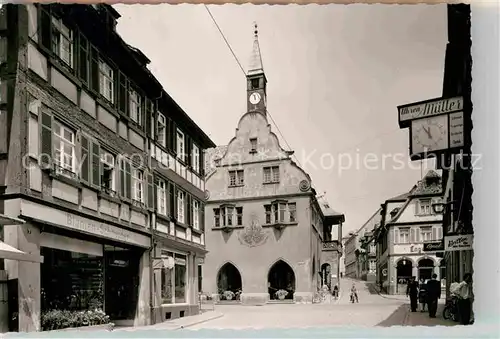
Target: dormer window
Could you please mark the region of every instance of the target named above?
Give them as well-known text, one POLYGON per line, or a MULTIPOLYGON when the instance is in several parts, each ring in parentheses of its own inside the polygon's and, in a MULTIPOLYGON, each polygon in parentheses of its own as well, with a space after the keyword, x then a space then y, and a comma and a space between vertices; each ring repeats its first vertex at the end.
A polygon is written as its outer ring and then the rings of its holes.
POLYGON ((253 153, 257 151, 257 138, 251 138, 250 141, 250 152, 253 153))
POLYGON ((426 215, 430 215, 432 214, 432 210, 431 206, 432 204, 432 200, 430 199, 420 199, 417 203, 417 215, 426 216, 426 215))

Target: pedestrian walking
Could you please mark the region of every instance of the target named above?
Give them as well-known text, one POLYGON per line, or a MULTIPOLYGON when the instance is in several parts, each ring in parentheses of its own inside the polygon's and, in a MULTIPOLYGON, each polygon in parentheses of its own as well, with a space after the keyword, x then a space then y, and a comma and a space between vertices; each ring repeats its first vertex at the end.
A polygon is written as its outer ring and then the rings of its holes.
POLYGON ((472 308, 472 301, 473 297, 472 288, 472 273, 466 273, 463 280, 457 287, 456 291, 459 297, 458 302, 458 307, 460 318, 460 323, 464 325, 469 325, 470 323, 472 308))
POLYGON ((333 295, 336 300, 338 298, 338 294, 339 290, 338 285, 335 285, 333 289, 333 295))
POLYGON ((427 285, 424 281, 424 279, 421 279, 419 287, 418 298, 421 305, 421 312, 425 312, 425 308, 427 301, 427 285))
POLYGON ((419 285, 417 281, 416 283, 415 276, 412 276, 408 282, 407 286, 407 290, 406 294, 410 299, 411 312, 416 312, 417 308, 418 295, 419 285))
POLYGON ((354 302, 359 303, 359 301, 357 291, 354 283, 353 282, 351 289, 351 302, 354 303, 354 302))
POLYGON ((437 279, 437 274, 433 274, 432 279, 427 282, 427 300, 429 315, 430 318, 435 318, 437 309, 438 301, 441 295, 441 284, 437 279))

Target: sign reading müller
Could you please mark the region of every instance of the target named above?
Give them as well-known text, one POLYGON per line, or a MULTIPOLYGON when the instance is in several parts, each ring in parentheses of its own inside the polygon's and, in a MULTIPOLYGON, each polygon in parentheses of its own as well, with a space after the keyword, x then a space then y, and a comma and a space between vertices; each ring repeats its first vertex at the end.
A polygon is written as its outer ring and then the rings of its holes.
POLYGON ((472 250, 473 248, 473 235, 469 234, 465 234, 467 235, 459 235, 449 236, 445 237, 445 250, 446 252, 453 251, 472 250))
POLYGON ((433 99, 425 101, 404 105, 398 106, 399 118, 400 123, 422 118, 445 114, 454 112, 463 111, 463 97, 455 97, 453 98, 443 98, 433 99))

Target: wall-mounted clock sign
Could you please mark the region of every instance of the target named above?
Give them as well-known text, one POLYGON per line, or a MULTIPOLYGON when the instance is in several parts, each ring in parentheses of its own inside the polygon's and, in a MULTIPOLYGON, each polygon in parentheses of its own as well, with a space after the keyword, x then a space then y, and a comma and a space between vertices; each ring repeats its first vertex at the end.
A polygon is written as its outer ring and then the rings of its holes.
POLYGON ((431 152, 440 150, 444 150, 448 148, 449 133, 448 122, 448 115, 443 115, 415 120, 412 121, 411 126, 411 154, 418 154, 426 152, 431 152))
POLYGON ((256 92, 255 92, 251 94, 249 99, 250 103, 252 103, 254 105, 258 104, 260 102, 261 98, 260 94, 256 92))

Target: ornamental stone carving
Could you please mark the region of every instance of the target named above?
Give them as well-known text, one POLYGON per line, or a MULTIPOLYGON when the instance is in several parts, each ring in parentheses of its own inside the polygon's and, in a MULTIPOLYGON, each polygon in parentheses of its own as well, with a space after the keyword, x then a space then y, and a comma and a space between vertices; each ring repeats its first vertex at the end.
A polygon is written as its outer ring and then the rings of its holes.
POLYGON ((267 240, 268 234, 262 227, 256 218, 253 218, 249 225, 245 227, 242 231, 239 232, 238 238, 241 244, 245 245, 249 247, 255 247, 263 245, 267 240))

